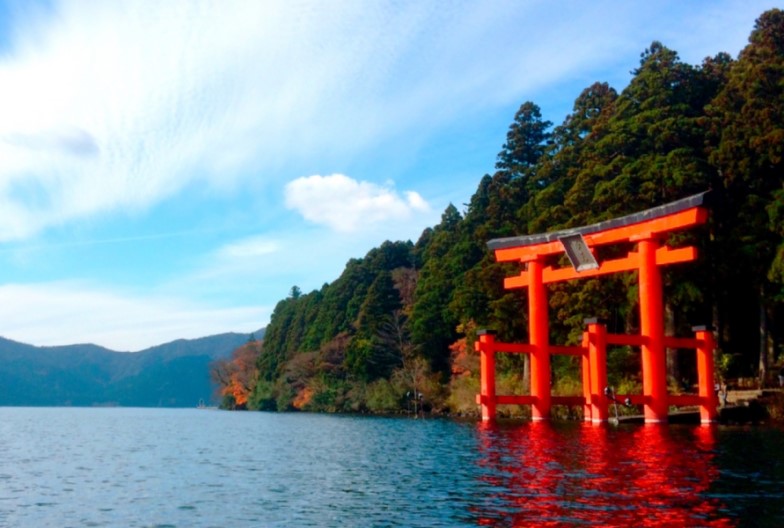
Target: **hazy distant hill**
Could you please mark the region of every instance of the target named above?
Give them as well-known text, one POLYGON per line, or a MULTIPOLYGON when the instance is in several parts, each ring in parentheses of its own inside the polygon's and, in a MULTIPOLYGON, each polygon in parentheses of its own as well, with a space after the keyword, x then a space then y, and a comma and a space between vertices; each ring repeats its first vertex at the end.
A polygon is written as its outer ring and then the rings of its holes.
MULTIPOLYGON (((202 400, 207 404, 214 399, 214 389, 209 376, 209 364, 215 359, 229 356, 231 352, 249 339, 249 334, 228 333, 192 340, 178 340, 135 353, 117 352, 91 344, 50 347, 37 347, 0 337, 0 405, 60 406, 65 405, 83 406, 104 405, 139 406, 194 407, 202 400)), ((253 334, 259 339, 264 335, 262 330, 253 334)))

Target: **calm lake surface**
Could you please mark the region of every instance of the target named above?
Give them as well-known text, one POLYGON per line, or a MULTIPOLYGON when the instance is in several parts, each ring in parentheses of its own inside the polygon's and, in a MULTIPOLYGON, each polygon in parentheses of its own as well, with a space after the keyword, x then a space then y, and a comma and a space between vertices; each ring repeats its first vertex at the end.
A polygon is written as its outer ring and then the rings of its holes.
POLYGON ((0 408, 0 527, 152 526, 156 527, 329 526, 340 527, 395 526, 784 526, 784 433, 780 429, 673 426, 606 426, 527 423, 488 428, 476 423, 435 419, 379 418, 301 414, 238 413, 181 409, 0 408))

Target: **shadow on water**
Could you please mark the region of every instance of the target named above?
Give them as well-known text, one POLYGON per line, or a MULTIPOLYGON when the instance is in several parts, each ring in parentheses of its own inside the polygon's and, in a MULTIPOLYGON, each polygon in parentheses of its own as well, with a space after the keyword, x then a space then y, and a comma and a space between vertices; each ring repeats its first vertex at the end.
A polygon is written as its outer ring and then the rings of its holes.
MULTIPOLYGON (((748 438, 748 430, 739 436, 715 427, 633 426, 608 427, 576 424, 527 423, 514 425, 480 425, 478 433, 480 455, 481 479, 487 492, 486 500, 473 511, 477 524, 492 526, 680 526, 726 527, 735 526, 781 526, 783 506, 780 483, 781 467, 770 469, 770 459, 781 456, 777 445, 768 446, 774 451, 759 461, 763 468, 744 467, 737 456, 721 447, 720 439, 732 450, 741 449, 744 444, 732 446, 740 438, 748 438), (754 472, 767 471, 767 483, 754 481, 754 472), (749 518, 753 510, 767 512, 761 516, 749 518)), ((781 439, 781 431, 773 431, 773 437, 781 439)))

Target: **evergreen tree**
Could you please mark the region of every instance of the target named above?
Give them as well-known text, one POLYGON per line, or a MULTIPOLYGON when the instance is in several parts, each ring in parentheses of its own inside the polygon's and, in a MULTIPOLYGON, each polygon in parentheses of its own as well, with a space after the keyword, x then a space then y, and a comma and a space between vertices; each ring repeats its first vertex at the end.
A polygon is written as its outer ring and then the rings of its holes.
POLYGON ((455 281, 462 273, 460 263, 450 258, 450 250, 458 241, 458 230, 462 217, 451 203, 442 215, 440 224, 433 229, 432 234, 428 234, 428 242, 423 251, 423 265, 417 285, 416 298, 412 312, 412 338, 423 354, 431 363, 434 369, 446 372, 449 354, 448 347, 456 338, 456 328, 458 321, 448 309, 454 289, 455 281))
POLYGON ((360 310, 356 323, 356 334, 347 353, 346 362, 349 372, 358 378, 367 381, 372 381, 378 378, 389 376, 394 368, 400 365, 402 361, 397 350, 389 346, 383 335, 383 331, 401 307, 400 297, 392 279, 392 274, 385 270, 378 274, 368 290, 360 310))
POLYGON ((708 109, 718 143, 711 153, 711 161, 721 172, 720 200, 717 205, 717 245, 730 265, 718 268, 723 282, 729 286, 731 295, 723 299, 722 308, 729 313, 724 320, 724 335, 733 349, 742 350, 754 331, 759 327, 759 372, 764 379, 769 356, 776 343, 782 340, 781 332, 776 333, 775 318, 782 308, 777 299, 781 296, 782 284, 779 273, 783 239, 779 223, 784 175, 784 11, 773 9, 760 16, 746 46, 735 63, 731 65, 726 84, 708 109), (759 310, 737 310, 739 300, 751 300, 759 310), (730 316, 737 322, 745 322, 747 331, 728 329, 730 316))
POLYGON ((574 225, 575 212, 584 210, 584 204, 592 200, 592 186, 590 194, 586 196, 585 192, 589 187, 585 184, 580 195, 573 195, 571 207, 567 205, 567 195, 576 185, 577 179, 582 176, 584 182, 596 181, 591 169, 592 154, 583 153, 601 139, 609 117, 614 111, 614 104, 617 98, 617 92, 606 83, 595 83, 582 91, 575 101, 572 113, 566 117, 563 124, 555 128, 552 136, 554 145, 552 158, 544 159, 536 178, 544 183, 543 188, 524 205, 530 211, 525 215, 530 218, 528 232, 535 233, 574 225))
POLYGON ((553 123, 542 120, 541 111, 537 105, 529 101, 522 104, 516 114, 507 134, 507 140, 498 156, 496 168, 503 170, 515 176, 527 176, 530 169, 537 164, 545 152, 547 142, 550 137, 548 130, 553 123))

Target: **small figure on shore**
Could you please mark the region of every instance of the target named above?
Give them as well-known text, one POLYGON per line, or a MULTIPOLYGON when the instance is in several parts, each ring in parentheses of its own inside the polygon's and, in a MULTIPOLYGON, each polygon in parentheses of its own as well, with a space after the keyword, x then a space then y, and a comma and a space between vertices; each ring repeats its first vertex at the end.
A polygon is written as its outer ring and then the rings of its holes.
POLYGON ((778 377, 779 387, 784 387, 784 366, 781 366, 783 367, 779 370, 778 377))
POLYGON ((725 384, 722 388, 721 382, 716 382, 714 385, 714 390, 717 396, 717 397, 721 397, 723 407, 728 405, 728 395, 729 385, 725 384), (723 392, 722 390, 723 387, 723 392))

